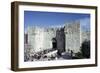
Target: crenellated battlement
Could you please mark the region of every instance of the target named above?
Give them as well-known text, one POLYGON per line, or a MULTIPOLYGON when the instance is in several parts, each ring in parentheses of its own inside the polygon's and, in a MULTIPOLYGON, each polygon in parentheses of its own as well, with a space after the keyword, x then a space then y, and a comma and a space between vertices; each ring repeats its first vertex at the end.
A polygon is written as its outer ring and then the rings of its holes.
POLYGON ((75 53, 80 51, 80 46, 82 42, 86 39, 90 40, 90 34, 89 32, 85 32, 81 30, 80 21, 73 21, 75 22, 67 23, 63 26, 61 27, 62 26, 58 27, 50 27, 46 28, 33 26, 32 27, 28 27, 26 32, 24 33, 28 35, 28 44, 31 45, 31 49, 34 49, 35 53, 36 52, 47 49, 52 49, 54 45, 53 44, 52 38, 53 39, 57 40, 56 41, 55 44, 56 42, 56 48, 62 52, 66 51, 67 52, 68 50, 72 50, 74 53, 75 51, 75 53))

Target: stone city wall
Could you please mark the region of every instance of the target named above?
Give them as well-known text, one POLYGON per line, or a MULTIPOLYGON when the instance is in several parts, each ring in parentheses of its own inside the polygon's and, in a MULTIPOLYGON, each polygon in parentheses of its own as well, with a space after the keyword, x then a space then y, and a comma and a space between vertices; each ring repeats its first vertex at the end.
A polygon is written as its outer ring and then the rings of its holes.
POLYGON ((28 27, 27 31, 28 32, 24 33, 28 35, 28 45, 30 45, 30 47, 34 53, 35 52, 41 51, 47 49, 52 49, 53 47, 53 41, 55 41, 55 42, 57 45, 57 49, 61 51, 62 52, 66 51, 67 53, 70 49, 71 50, 76 53, 77 52, 81 51, 80 50, 80 47, 82 42, 87 39, 90 40, 90 32, 85 32, 81 30, 80 26, 80 22, 78 21, 79 22, 74 22, 66 24, 64 25, 66 26, 58 28, 54 27, 56 28, 51 27, 53 28, 48 28, 32 27, 28 27), (55 40, 53 40, 54 38, 55 40))

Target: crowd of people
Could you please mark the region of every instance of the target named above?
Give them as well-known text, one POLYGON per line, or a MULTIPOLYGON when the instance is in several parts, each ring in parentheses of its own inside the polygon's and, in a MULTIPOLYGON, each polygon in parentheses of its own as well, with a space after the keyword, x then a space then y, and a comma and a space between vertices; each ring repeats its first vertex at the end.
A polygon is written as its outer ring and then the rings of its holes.
POLYGON ((24 56, 24 60, 25 62, 30 61, 43 61, 46 60, 44 61, 52 60, 56 59, 57 53, 54 53, 50 55, 47 54, 50 53, 56 50, 51 49, 47 49, 42 51, 36 52, 32 53, 34 54, 28 53, 24 53, 25 55, 24 56))

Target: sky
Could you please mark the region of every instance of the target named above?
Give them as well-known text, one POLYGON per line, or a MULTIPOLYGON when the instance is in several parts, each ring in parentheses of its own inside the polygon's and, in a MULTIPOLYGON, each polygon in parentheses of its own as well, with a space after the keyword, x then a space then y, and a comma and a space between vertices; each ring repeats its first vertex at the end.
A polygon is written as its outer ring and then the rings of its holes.
POLYGON ((46 12, 32 11, 24 11, 24 26, 25 30, 26 30, 28 26, 33 26, 44 27, 59 26, 64 26, 64 24, 69 23, 71 22, 80 20, 80 22, 82 30, 87 31, 91 30, 90 29, 90 14, 75 13, 69 13, 55 12, 46 12))

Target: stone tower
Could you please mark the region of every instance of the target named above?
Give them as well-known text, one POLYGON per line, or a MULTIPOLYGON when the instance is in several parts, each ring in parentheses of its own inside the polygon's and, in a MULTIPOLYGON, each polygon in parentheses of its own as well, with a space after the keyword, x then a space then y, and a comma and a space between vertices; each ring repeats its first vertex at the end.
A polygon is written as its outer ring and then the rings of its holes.
POLYGON ((67 53, 69 50, 74 52, 75 53, 79 51, 81 43, 80 45, 80 29, 81 31, 80 26, 80 22, 76 21, 77 22, 73 22, 65 25, 64 29, 65 35, 65 49, 67 53))

